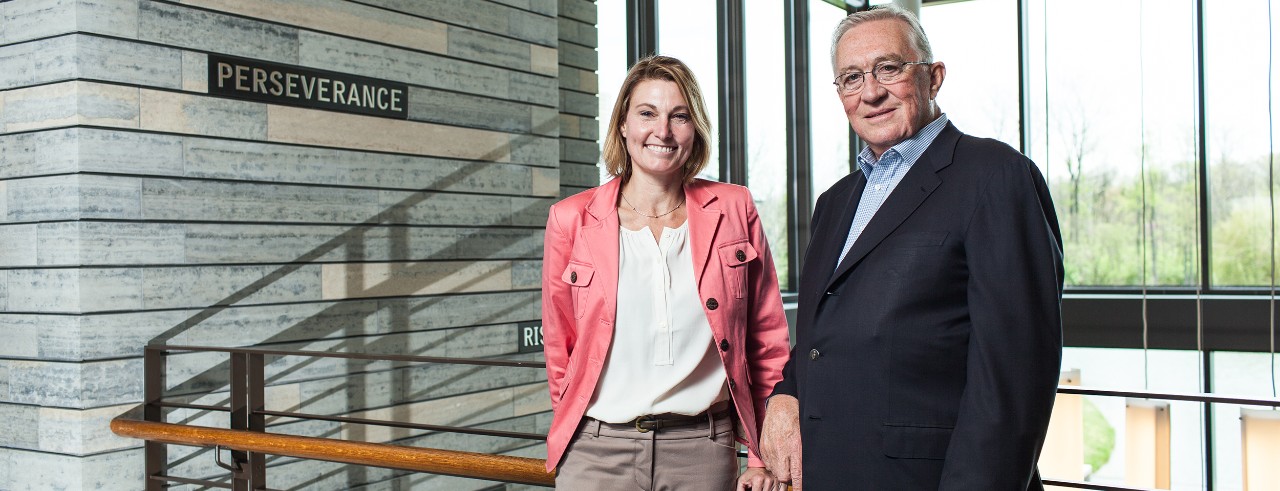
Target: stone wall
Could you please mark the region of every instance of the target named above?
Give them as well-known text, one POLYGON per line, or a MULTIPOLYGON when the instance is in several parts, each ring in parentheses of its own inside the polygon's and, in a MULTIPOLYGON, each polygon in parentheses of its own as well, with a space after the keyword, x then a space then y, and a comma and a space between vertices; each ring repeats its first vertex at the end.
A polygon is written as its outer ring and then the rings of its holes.
MULTIPOLYGON (((595 4, 588 0, 0 0, 0 340, 0 489, 141 489, 143 476, 140 442, 111 435, 108 421, 141 401, 144 344, 225 345, 463 357, 516 356, 516 322, 537 321, 542 230, 547 208, 556 198, 597 184, 595 4), (410 86, 407 121, 211 96, 207 82, 210 53, 395 81, 410 86)), ((268 365, 268 409, 544 432, 549 421, 544 375, 540 370, 283 358, 268 365)), ((493 483, 275 458, 268 469, 270 487, 280 489, 480 489, 493 483)), ((272 420, 273 431, 541 457, 544 449, 528 441, 282 420, 272 420)), ((171 357, 168 375, 172 395, 214 391, 197 402, 225 404, 226 358, 202 354, 171 357)), ((174 475, 225 479, 210 452, 173 449, 174 475)), ((169 413, 169 420, 226 426, 226 416, 182 410, 169 413)))

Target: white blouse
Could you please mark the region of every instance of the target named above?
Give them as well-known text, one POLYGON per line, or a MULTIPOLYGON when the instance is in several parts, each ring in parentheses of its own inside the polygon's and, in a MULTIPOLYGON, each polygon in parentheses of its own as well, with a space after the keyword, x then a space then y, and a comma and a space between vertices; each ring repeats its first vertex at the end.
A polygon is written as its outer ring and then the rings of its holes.
POLYGON ((665 228, 657 242, 648 228, 636 231, 620 227, 619 274, 615 330, 609 353, 595 394, 586 411, 587 416, 609 423, 625 423, 643 415, 669 413, 694 415, 704 411, 716 402, 728 399, 725 370, 714 347, 712 332, 702 307, 695 279, 687 223, 675 229, 665 228))

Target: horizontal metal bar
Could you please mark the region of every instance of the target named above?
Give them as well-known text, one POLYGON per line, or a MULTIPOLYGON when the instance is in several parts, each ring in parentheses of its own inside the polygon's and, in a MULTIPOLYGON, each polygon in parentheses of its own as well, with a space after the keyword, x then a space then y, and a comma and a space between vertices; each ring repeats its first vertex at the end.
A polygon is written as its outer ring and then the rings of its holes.
POLYGON ((1069 481, 1046 479, 1042 479, 1042 483, 1047 486, 1054 486, 1103 491, 1159 491, 1147 488, 1136 488, 1120 486, 1105 485, 1101 484, 1075 481, 1069 481))
POLYGON ((1230 397, 1199 393, 1195 394, 1185 393, 1164 393, 1148 391, 1138 391, 1132 390, 1128 391, 1108 390, 1076 386, 1058 386, 1058 393, 1100 396, 1170 400, 1261 406, 1280 407, 1280 399, 1230 397))
POLYGON ((149 476, 150 479, 165 482, 174 482, 178 483, 196 485, 226 489, 230 489, 233 487, 229 484, 216 481, 180 477, 164 475, 157 476, 149 476))
POLYGON ((538 361, 518 361, 460 358, 364 353, 349 353, 322 351, 288 350, 238 347, 194 346, 160 345, 151 345, 144 349, 165 352, 214 352, 287 356, 297 356, 327 358, 364 359, 379 361, 399 361, 421 363, 455 364, 489 366, 523 367, 528 368, 545 368, 545 363, 538 361))
POLYGON ((208 405, 158 401, 156 405, 163 408, 188 409, 224 412, 230 412, 230 407, 208 405))
POLYGON ((304 413, 269 411, 260 411, 259 413, 264 415, 309 420, 320 420, 337 422, 424 430, 431 431, 450 432, 489 436, 536 440, 546 440, 546 435, 532 433, 516 432, 438 425, 418 424, 414 423, 335 416, 328 416, 304 413))

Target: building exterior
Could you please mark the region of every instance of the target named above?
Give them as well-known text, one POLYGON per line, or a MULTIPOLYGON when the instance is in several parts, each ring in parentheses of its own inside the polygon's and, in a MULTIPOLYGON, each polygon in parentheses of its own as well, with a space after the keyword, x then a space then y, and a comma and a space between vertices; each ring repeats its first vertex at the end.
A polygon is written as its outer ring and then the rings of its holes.
MULTIPOLYGON (((518 323, 538 321, 541 242, 547 207, 557 198, 597 184, 596 5, 588 0, 13 0, 0 2, 0 338, 0 489, 137 490, 143 483, 141 442, 113 436, 107 423, 142 400, 142 347, 149 344, 241 346, 465 357, 516 354, 518 323)), ((268 409, 543 432, 550 421, 542 371, 285 358, 268 361, 268 409)), ((270 487, 282 489, 461 489, 490 487, 490 483, 278 458, 270 464, 270 487)), ((509 440, 282 421, 271 422, 284 432, 541 457, 541 445, 509 440)), ((170 395, 214 391, 200 403, 225 403, 226 360, 213 355, 172 356, 167 372, 170 395)), ((223 476, 211 452, 170 451, 175 475, 203 478, 223 476)), ((225 417, 184 410, 168 415, 174 421, 225 425, 225 417)))

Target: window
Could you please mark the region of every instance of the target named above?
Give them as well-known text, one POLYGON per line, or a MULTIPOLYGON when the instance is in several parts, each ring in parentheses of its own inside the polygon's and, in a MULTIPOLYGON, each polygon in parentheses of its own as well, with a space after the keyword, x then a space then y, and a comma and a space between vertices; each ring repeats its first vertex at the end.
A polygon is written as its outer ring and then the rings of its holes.
POLYGON ((688 2, 680 0, 659 0, 657 4, 658 26, 658 53, 679 59, 691 68, 699 84, 712 126, 711 151, 710 161, 699 177, 712 180, 719 179, 718 112, 718 63, 716 30, 717 8, 715 2, 688 2))
POLYGON ((809 4, 809 31, 810 123, 812 158, 812 198, 815 203, 818 197, 837 181, 850 173, 850 126, 832 81, 835 77, 830 52, 832 34, 837 24, 847 15, 845 11, 821 0, 807 0, 809 4))
POLYGON ((781 288, 785 291, 792 289, 787 280, 788 255, 787 218, 788 182, 786 174, 786 162, 785 51, 783 3, 779 0, 767 1, 761 0, 745 4, 745 52, 752 54, 745 59, 746 159, 748 170, 748 185, 756 202, 775 262, 781 288))

